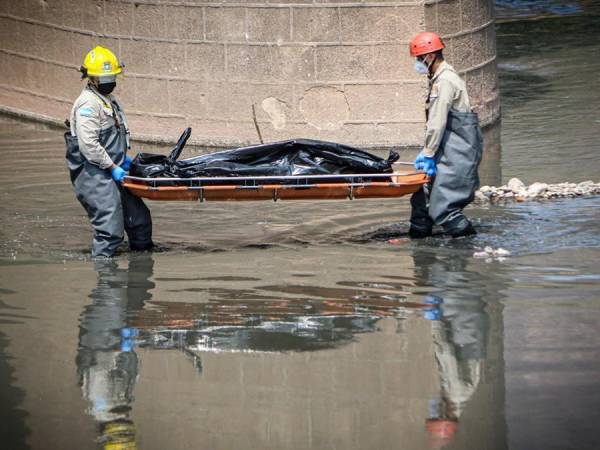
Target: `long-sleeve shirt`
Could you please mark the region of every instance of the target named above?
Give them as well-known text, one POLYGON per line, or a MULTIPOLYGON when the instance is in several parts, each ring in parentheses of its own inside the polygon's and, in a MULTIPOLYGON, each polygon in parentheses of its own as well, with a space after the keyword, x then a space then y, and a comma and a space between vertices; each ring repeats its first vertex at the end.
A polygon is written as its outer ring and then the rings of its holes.
POLYGON ((460 112, 469 112, 471 109, 465 82, 460 77, 452 66, 443 60, 437 70, 429 82, 429 94, 426 107, 427 113, 427 120, 425 140, 423 155, 427 157, 434 157, 442 140, 446 127, 448 115, 450 109, 460 112))
MULTIPOLYGON (((71 125, 71 134, 77 136, 80 150, 84 157, 93 164, 98 165, 101 169, 106 169, 112 166, 113 162, 106 150, 100 143, 99 138, 101 132, 109 129, 115 126, 115 121, 114 114, 118 114, 115 109, 111 106, 111 102, 119 103, 112 95, 104 96, 99 93, 88 85, 83 90, 73 106, 70 119, 71 125)), ((122 117, 117 119, 124 123, 124 117, 121 113, 122 117)))

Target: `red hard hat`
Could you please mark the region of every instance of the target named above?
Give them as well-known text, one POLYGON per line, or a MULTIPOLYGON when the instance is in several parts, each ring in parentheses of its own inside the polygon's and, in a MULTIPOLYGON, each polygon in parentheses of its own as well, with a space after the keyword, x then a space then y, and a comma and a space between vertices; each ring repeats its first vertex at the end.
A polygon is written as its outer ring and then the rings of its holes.
POLYGON ((458 423, 455 421, 443 419, 428 419, 426 422, 426 428, 430 437, 430 447, 435 448, 440 448, 449 444, 452 440, 458 428, 458 423))
POLYGON ((409 48, 411 56, 416 57, 422 55, 427 54, 441 50, 445 48, 445 46, 440 37, 436 33, 432 32, 422 32, 415 36, 411 41, 409 45, 409 48))

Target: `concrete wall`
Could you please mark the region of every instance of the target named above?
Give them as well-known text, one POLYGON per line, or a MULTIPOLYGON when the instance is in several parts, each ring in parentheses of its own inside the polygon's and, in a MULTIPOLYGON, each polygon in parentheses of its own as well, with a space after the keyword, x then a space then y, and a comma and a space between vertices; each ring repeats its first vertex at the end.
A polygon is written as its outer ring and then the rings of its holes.
POLYGON ((430 0, 425 3, 425 20, 426 28, 437 31, 443 37, 447 48, 444 54, 448 60, 461 74, 466 80, 472 105, 479 115, 482 124, 486 126, 492 124, 500 118, 500 108, 496 59, 496 36, 494 24, 494 2, 487 0, 430 0))
POLYGON ((126 73, 117 90, 128 111, 132 131, 140 137, 174 137, 187 125, 194 127, 193 141, 206 145, 226 146, 257 142, 252 116, 253 103, 265 141, 297 137, 328 139, 366 147, 381 147, 421 144, 423 136, 425 80, 414 72, 406 46, 413 35, 424 29, 438 30, 446 39, 449 59, 466 77, 472 98, 485 125, 499 116, 492 0, 375 1, 301 0, 283 1, 209 0, 179 1, 167 0, 0 0, 0 105, 4 110, 44 116, 51 121, 63 121, 83 84, 76 70, 91 47, 99 44, 113 49, 126 64, 126 73))

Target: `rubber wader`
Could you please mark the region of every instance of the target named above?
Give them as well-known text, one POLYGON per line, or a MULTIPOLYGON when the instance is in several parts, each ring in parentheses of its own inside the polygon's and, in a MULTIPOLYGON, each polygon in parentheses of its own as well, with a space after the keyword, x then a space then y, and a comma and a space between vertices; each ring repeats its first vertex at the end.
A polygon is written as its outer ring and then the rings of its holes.
MULTIPOLYGON (((135 250, 144 250, 152 248, 152 224, 149 210, 140 198, 134 196, 112 179, 110 170, 101 168, 87 161, 79 149, 77 137, 68 132, 65 135, 67 165, 77 198, 86 211, 94 230, 92 249, 92 257, 112 257, 124 238, 124 230, 128 234, 130 249, 135 250)), ((115 164, 120 165, 124 162, 127 148, 127 132, 122 111, 114 101, 112 107, 116 125, 100 132, 98 141, 105 149, 115 164)))
POLYGON ((448 115, 448 119, 445 132, 435 157, 437 168, 437 173, 432 182, 416 193, 411 198, 412 211, 411 216, 411 234, 426 236, 431 234, 433 225, 441 226, 445 233, 455 236, 473 233, 471 224, 462 211, 474 198, 474 194, 479 186, 478 168, 481 160, 483 148, 483 141, 477 114, 472 112, 463 113, 451 110, 448 115))

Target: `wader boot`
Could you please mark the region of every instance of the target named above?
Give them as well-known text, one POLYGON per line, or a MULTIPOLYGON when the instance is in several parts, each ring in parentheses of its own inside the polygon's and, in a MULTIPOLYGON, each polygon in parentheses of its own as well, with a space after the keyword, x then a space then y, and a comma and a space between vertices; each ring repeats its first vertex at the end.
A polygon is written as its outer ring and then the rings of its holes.
POLYGON ((474 198, 474 194, 479 186, 478 168, 481 160, 483 148, 483 141, 477 115, 471 112, 460 113, 450 109, 444 136, 435 156, 437 168, 437 173, 431 183, 411 196, 411 204, 412 208, 409 233, 411 237, 423 237, 430 236, 434 225, 441 226, 446 234, 455 237, 477 234, 475 229, 462 211, 474 198))

